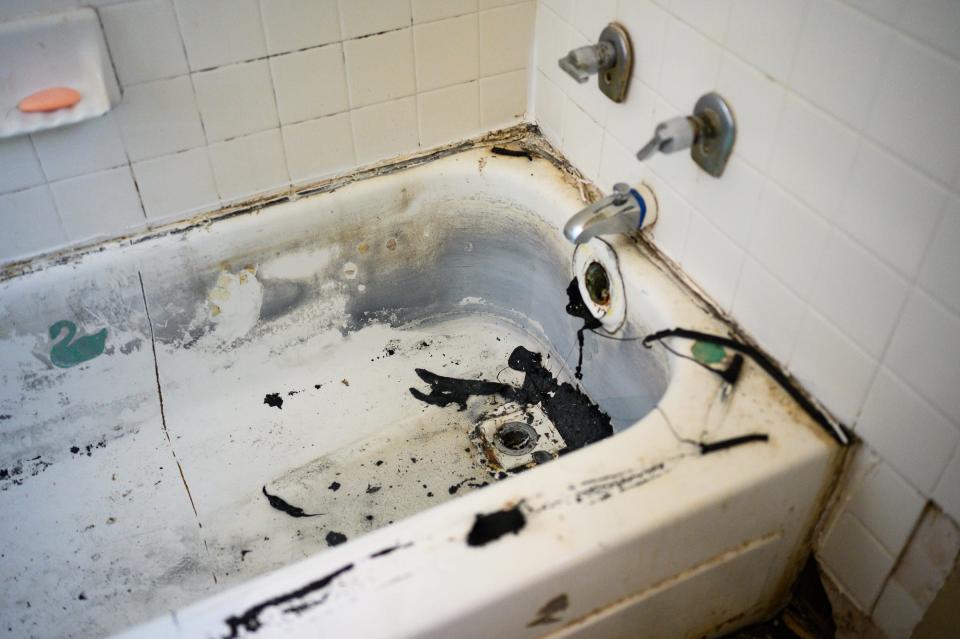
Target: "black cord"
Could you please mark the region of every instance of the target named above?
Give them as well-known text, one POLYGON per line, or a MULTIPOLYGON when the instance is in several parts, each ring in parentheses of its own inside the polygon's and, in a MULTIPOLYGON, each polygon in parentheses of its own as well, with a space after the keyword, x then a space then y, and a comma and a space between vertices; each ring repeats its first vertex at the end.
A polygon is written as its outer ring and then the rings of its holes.
POLYGON ((730 338, 682 328, 673 328, 656 332, 646 336, 643 340, 643 345, 649 348, 651 343, 658 342, 670 337, 707 341, 739 352, 749 357, 755 362, 783 388, 800 406, 807 414, 838 441, 841 445, 850 445, 850 439, 845 426, 841 423, 832 421, 802 393, 792 381, 764 354, 752 345, 736 341, 730 338))

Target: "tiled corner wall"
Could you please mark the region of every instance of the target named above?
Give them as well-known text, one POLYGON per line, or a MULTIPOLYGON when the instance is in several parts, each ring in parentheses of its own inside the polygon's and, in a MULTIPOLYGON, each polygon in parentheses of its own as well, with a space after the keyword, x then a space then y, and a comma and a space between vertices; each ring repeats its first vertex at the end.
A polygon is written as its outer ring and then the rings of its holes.
POLYGON ((0 3, 0 21, 83 6, 97 8, 123 93, 122 103, 106 116, 77 125, 0 141, 0 263, 133 230, 343 172, 390 157, 428 148, 521 121, 527 104, 528 67, 535 9, 533 1, 498 0, 5 0, 0 3))
MULTIPOLYGON (((649 181, 658 195, 662 214, 652 234, 657 244, 866 442, 870 468, 838 525, 828 532, 819 551, 825 565, 862 608, 885 620, 894 601, 890 575, 929 498, 960 521, 960 127, 956 124, 960 94, 960 3, 950 0, 655 0, 539 0, 537 12, 534 81, 535 120, 576 166, 606 189, 616 181, 649 181), (691 111, 698 96, 713 89, 730 99, 738 121, 738 141, 725 175, 718 181, 699 171, 686 153, 657 157, 641 165, 632 156, 651 136, 656 122, 691 111), (620 105, 606 100, 592 82, 580 86, 558 68, 557 59, 574 47, 595 42, 604 24, 621 21, 632 38, 636 58, 628 100, 620 105)), ((894 636, 905 636, 903 627, 886 629, 894 636)))

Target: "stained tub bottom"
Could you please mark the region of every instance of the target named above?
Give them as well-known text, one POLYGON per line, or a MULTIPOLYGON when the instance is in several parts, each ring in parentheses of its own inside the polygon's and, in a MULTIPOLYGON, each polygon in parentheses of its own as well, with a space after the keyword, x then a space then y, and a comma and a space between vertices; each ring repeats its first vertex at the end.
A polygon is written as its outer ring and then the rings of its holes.
MULTIPOLYGON (((412 396, 410 387, 429 393, 430 387, 415 374, 417 368, 454 378, 495 380, 519 386, 524 376, 506 366, 510 354, 518 345, 542 353, 548 368, 562 379, 570 380, 560 357, 525 330, 492 315, 473 313, 399 328, 377 323, 345 335, 333 330, 309 338, 293 337, 299 349, 264 336, 220 350, 202 342, 185 349, 156 343, 163 420, 149 419, 84 454, 84 449, 4 492, 9 511, 22 513, 4 526, 7 582, 16 584, 16 596, 6 603, 5 618, 17 618, 15 627, 38 636, 95 636, 112 632, 313 554, 497 481, 470 438, 480 416, 505 402, 500 396, 470 396, 465 407, 431 405, 412 396), (43 529, 63 531, 42 542, 23 533, 43 529), (56 497, 37 510, 34 500, 40 495, 56 497), (47 604, 57 592, 53 614, 47 604)), ((104 414, 124 415, 127 406, 101 406, 104 414)))

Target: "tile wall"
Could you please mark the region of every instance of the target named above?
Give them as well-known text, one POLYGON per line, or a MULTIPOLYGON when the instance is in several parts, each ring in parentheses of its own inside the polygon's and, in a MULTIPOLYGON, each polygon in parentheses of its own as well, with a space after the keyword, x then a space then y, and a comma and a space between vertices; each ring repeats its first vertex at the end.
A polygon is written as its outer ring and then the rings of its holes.
MULTIPOLYGON (((960 211, 960 128, 955 123, 960 96, 960 3, 950 0, 711 0, 539 0, 535 41, 534 117, 544 131, 585 174, 607 189, 616 181, 649 181, 658 195, 662 214, 652 234, 656 242, 866 443, 861 463, 870 467, 820 549, 824 565, 863 608, 883 620, 892 604, 907 605, 890 576, 929 499, 960 521, 960 211), (650 137, 657 122, 691 111, 698 96, 713 89, 730 99, 739 124, 739 139, 725 175, 718 181, 698 170, 687 154, 660 156, 640 165, 632 156, 650 137), (603 98, 593 82, 580 86, 558 68, 557 59, 574 47, 594 42, 603 26, 613 19, 623 23, 632 37, 636 60, 627 102, 617 105, 603 98)), ((904 626, 887 627, 892 636, 907 636, 904 626)))
POLYGON ((124 233, 264 193, 284 189, 382 160, 522 121, 527 102, 528 66, 535 11, 534 2, 507 0, 14 0, 0 1, 0 21, 89 5, 98 10, 123 94, 122 103, 106 116, 77 125, 0 141, 0 263, 124 233))

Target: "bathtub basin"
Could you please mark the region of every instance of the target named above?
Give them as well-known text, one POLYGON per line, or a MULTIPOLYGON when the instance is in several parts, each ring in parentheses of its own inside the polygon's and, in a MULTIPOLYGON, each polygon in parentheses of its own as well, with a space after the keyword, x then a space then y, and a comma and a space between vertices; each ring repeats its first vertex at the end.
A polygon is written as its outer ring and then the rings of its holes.
MULTIPOLYGON (((567 313, 572 249, 558 229, 584 203, 572 177, 548 157, 503 156, 482 145, 381 175, 125 240, 56 261, 0 283, 0 508, 0 563, 5 579, 0 618, 15 636, 235 637, 239 636, 688 637, 718 634, 769 614, 784 600, 834 476, 841 449, 771 378, 748 359, 732 387, 694 362, 633 338, 677 326, 719 335, 735 334, 658 256, 628 238, 606 238, 619 259, 628 317, 614 340, 585 331, 582 353, 576 336, 584 321, 567 313), (540 452, 517 453, 497 430, 507 423, 533 423, 540 452), (696 443, 721 440, 759 432, 769 439, 703 455, 696 443)), ((672 349, 687 354, 692 343, 674 339, 672 349)))

